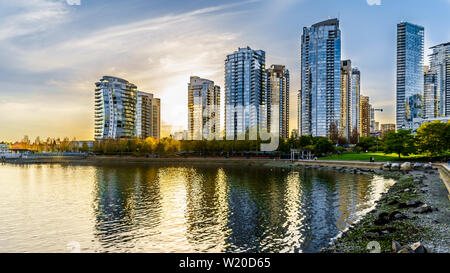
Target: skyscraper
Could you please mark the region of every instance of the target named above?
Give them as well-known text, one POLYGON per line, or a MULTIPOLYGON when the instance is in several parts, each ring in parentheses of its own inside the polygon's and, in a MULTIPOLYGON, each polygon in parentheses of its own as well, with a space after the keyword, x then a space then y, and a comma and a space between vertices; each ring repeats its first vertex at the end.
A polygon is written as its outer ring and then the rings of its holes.
POLYGON ((140 91, 138 91, 137 94, 136 117, 136 136, 139 138, 144 139, 152 136, 152 106, 153 94, 148 93, 140 91))
POLYGON ((160 133, 161 121, 160 123, 161 117, 161 113, 160 115, 161 109, 161 102, 159 98, 153 98, 152 101, 152 137, 156 139, 160 139, 160 133))
POLYGON ((328 136, 329 132, 330 126, 335 126, 339 128, 341 124, 341 84, 340 67, 341 61, 341 35, 339 27, 339 21, 336 19, 330 19, 313 25, 310 27, 304 27, 301 41, 301 78, 302 100, 302 135, 323 136, 328 136))
POLYGON ((357 133, 357 137, 359 135, 360 105, 360 91, 361 87, 360 80, 360 72, 357 68, 353 68, 352 71, 352 83, 351 100, 350 98, 351 104, 351 121, 350 123, 351 125, 350 131, 352 134, 355 129, 357 133))
POLYGON ((370 136, 371 118, 371 107, 369 101, 369 97, 367 96, 360 96, 360 129, 359 129, 361 138, 362 137, 366 137, 370 136))
POLYGON ((272 133, 279 133, 280 137, 285 139, 289 137, 289 87, 290 83, 289 72, 283 65, 273 65, 266 71, 266 100, 265 104, 267 109, 267 129, 272 133), (277 113, 274 112, 278 109, 277 113))
POLYGON ((136 135, 136 128, 135 121, 137 97, 137 87, 133 84, 123 79, 108 76, 104 76, 100 81, 96 83, 95 96, 95 139, 120 138, 128 138, 136 135))
POLYGON ((430 70, 436 72, 436 83, 438 106, 437 112, 439 117, 450 116, 450 42, 448 42, 432 47, 433 52, 430 56, 430 70))
POLYGON ((265 95, 265 52, 261 50, 253 50, 249 47, 245 48, 240 48, 232 54, 228 55, 225 61, 225 131, 227 139, 245 138, 245 134, 249 129, 252 131, 261 127, 266 127, 264 111, 261 111, 261 107, 264 107, 265 95))
POLYGON ((299 137, 300 136, 302 135, 302 99, 302 90, 298 90, 297 99, 297 124, 298 130, 297 132, 299 137))
POLYGON ((188 85, 188 118, 189 138, 195 140, 207 139, 211 140, 215 138, 220 140, 220 87, 215 85, 213 81, 201 78, 196 76, 192 76, 188 85))
POLYGON ((439 109, 440 111, 439 102, 440 104, 439 94, 437 90, 437 75, 436 71, 431 71, 428 66, 424 66, 424 93, 423 100, 424 110, 423 117, 428 119, 435 118, 440 116, 439 109))
POLYGON ((348 140, 350 136, 352 128, 352 99, 351 101, 352 95, 352 73, 351 60, 342 60, 341 63, 341 95, 340 93, 341 99, 341 128, 340 135, 348 140))
POLYGON ((396 105, 396 117, 397 129, 412 129, 412 122, 414 118, 421 117, 423 112, 422 105, 422 101, 424 81, 423 67, 424 45, 424 28, 407 22, 403 22, 397 25, 397 74, 396 105))

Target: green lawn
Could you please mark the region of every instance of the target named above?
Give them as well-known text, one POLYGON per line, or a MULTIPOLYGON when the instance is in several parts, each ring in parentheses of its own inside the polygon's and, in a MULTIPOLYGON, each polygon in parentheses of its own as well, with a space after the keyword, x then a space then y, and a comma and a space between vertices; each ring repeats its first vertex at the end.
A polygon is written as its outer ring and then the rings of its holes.
MULTIPOLYGON (((334 154, 332 156, 322 157, 318 159, 321 160, 338 160, 361 161, 370 161, 370 157, 374 157, 375 161, 375 162, 388 161, 398 161, 399 159, 397 154, 385 154, 381 152, 370 152, 368 153, 344 153, 340 155, 334 154)), ((413 158, 421 157, 424 155, 411 155, 409 156, 402 156, 400 160, 405 160, 413 158)))

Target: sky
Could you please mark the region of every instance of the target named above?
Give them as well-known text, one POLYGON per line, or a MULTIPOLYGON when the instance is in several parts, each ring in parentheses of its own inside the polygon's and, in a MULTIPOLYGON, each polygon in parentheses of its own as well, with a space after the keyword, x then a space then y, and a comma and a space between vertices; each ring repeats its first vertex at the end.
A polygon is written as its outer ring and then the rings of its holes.
POLYGON ((300 86, 300 40, 303 27, 331 18, 339 18, 342 38, 342 59, 349 59, 361 72, 362 94, 370 96, 371 105, 385 110, 375 116, 380 123, 393 123, 395 119, 395 86, 396 24, 403 20, 424 26, 426 55, 430 53, 428 47, 450 41, 450 0, 258 0, 236 1, 202 0, 0 0, 0 141, 17 141, 27 134, 32 140, 36 137, 75 137, 79 140, 93 139, 95 82, 105 75, 121 77, 137 85, 139 90, 153 93, 161 99, 162 133, 166 135, 173 131, 187 129, 187 84, 191 75, 209 78, 224 89, 224 59, 240 47, 249 47, 266 51, 266 65, 283 64, 289 69, 291 78, 290 129, 297 128, 297 91, 300 86))

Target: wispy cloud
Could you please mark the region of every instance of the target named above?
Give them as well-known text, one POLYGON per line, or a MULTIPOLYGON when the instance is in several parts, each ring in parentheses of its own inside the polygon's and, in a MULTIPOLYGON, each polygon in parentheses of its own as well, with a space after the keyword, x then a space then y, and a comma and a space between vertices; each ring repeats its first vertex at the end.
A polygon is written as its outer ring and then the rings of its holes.
POLYGON ((367 4, 371 6, 376 5, 378 6, 381 5, 381 0, 366 0, 367 4))
MULTIPOLYGON (((223 86, 223 57, 237 48, 239 33, 218 32, 213 26, 221 20, 232 16, 243 11, 232 9, 255 1, 248 2, 214 6, 177 14, 171 14, 94 30, 68 40, 55 38, 48 46, 43 47, 37 44, 7 42, 17 36, 5 35, 0 44, 0 53, 6 58, 5 62, 11 64, 9 68, 30 75, 43 75, 42 79, 37 79, 31 84, 21 83, 8 85, 8 90, 0 91, 0 108, 11 112, 18 112, 22 118, 26 119, 25 113, 30 114, 29 109, 45 106, 47 101, 62 101, 61 105, 65 105, 64 115, 49 109, 39 114, 54 126, 60 127, 75 135, 73 123, 85 120, 85 127, 89 128, 89 132, 84 131, 82 138, 92 138, 92 111, 94 82, 104 75, 114 75, 125 78, 138 85, 141 90, 153 92, 162 99, 162 111, 163 121, 167 121, 176 126, 183 126, 187 122, 179 117, 186 116, 187 107, 183 107, 186 101, 186 90, 189 76, 193 74, 210 78, 223 86), (1 94, 12 94, 25 91, 33 100, 22 100, 12 99, 1 94), (59 122, 58 115, 67 117, 73 115, 73 121, 59 122), (39 92, 45 88, 47 92, 39 92), (74 107, 76 101, 78 106, 74 107)), ((55 2, 51 5, 49 1, 40 0, 38 4, 43 4, 42 26, 34 28, 30 26, 23 35, 43 31, 50 26, 44 23, 52 16, 57 20, 64 16, 66 20, 71 20, 70 11, 64 7, 65 3, 55 2)), ((24 14, 16 16, 14 28, 24 25, 20 19, 24 14)), ((38 12, 39 7, 27 7, 28 12, 38 12)), ((0 125, 8 122, 2 114, 0 125)), ((46 125, 35 133, 45 132, 46 125)))

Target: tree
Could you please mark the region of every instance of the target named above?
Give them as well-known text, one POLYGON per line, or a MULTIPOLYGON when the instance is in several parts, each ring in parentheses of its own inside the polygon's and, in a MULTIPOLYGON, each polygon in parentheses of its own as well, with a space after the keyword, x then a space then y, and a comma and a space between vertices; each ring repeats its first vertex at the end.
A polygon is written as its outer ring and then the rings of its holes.
POLYGON ((411 130, 398 130, 398 132, 389 132, 386 136, 384 140, 384 150, 385 154, 392 153, 397 153, 401 159, 401 155, 407 156, 414 153, 416 151, 415 142, 415 137, 411 134, 411 130))
POLYGON ((356 144, 358 143, 359 133, 357 127, 355 126, 352 131, 351 134, 350 139, 350 143, 352 144, 356 144))
POLYGON ((314 153, 317 154, 324 154, 326 153, 333 152, 335 147, 334 147, 333 143, 330 139, 323 137, 322 137, 318 139, 314 147, 314 153))
POLYGON ((435 122, 425 123, 421 125, 416 134, 417 144, 419 151, 430 154, 431 156, 435 156, 439 155, 444 154, 449 150, 449 142, 450 122, 444 123, 439 122, 441 121, 433 121, 435 122))
POLYGON ((377 141, 377 139, 373 137, 361 137, 357 145, 357 147, 360 147, 363 151, 367 151, 372 147, 376 145, 377 141))
POLYGON ((334 143, 338 143, 339 139, 339 131, 337 125, 335 123, 331 123, 329 127, 329 136, 330 140, 334 143))

